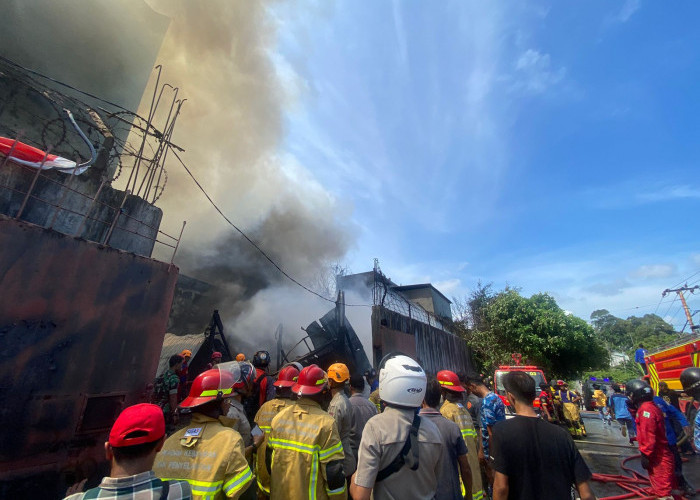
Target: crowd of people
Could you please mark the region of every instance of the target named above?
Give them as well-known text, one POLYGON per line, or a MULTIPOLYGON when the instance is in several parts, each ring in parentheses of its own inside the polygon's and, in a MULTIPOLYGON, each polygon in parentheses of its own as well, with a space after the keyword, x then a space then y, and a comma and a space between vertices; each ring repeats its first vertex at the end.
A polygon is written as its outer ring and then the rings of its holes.
MULTIPOLYGON (((209 368, 194 379, 183 400, 181 386, 192 353, 185 351, 169 360, 168 368, 156 379, 153 404, 139 404, 125 409, 118 417, 104 446, 112 470, 99 486, 86 492, 70 491, 69 500, 96 498, 149 500, 162 499, 342 499, 367 500, 426 499, 569 499, 574 489, 581 500, 595 499, 589 483, 592 475, 571 438, 583 428, 576 395, 562 381, 536 389, 534 379, 522 371, 511 371, 503 377, 506 398, 516 415, 506 420, 504 401, 489 388, 481 376, 443 370, 430 377, 416 361, 405 355, 388 355, 375 370, 353 374, 343 362, 326 367, 286 364, 273 379, 268 373, 269 353, 260 350, 249 363, 241 353, 235 361, 222 363, 220 353, 214 353, 209 368), (532 406, 539 396, 541 412, 532 406)), ((642 380, 629 381, 626 396, 614 385, 615 392, 606 402, 610 417, 619 421, 621 432, 637 439, 644 467, 649 471, 652 487, 659 498, 671 497, 673 488, 683 487, 676 441, 670 437, 668 404, 642 380)), ((688 393, 700 398, 700 372, 685 380, 688 393)), ((696 441, 700 439, 699 421, 695 423, 696 441)))

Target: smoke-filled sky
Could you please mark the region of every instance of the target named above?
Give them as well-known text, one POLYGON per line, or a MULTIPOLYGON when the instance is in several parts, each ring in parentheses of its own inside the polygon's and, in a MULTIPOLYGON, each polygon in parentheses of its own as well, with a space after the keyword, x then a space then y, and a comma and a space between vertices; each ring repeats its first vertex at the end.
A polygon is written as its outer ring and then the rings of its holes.
MULTIPOLYGON (((433 282, 448 296, 465 294, 479 280, 522 287, 525 294, 550 291, 564 308, 586 319, 594 309, 605 308, 620 316, 657 312, 680 328, 684 324, 678 302, 661 301, 660 292, 690 277, 691 284, 700 277, 700 251, 692 232, 692 216, 700 199, 696 165, 700 152, 696 136, 700 34, 695 25, 699 6, 685 5, 686 11, 639 0, 598 1, 576 4, 542 0, 514 1, 371 2, 302 0, 298 2, 146 0, 154 10, 171 20, 156 62, 164 65, 163 80, 180 87, 186 101, 173 140, 187 150, 182 156, 223 210, 303 283, 313 283, 321 266, 338 260, 357 272, 370 269, 375 256, 395 283, 433 282)), ((169 186, 160 203, 165 213, 163 229, 176 234, 183 219, 189 220, 178 263, 184 273, 226 285, 232 329, 242 336, 273 331, 280 319, 291 318, 290 332, 320 316, 329 306, 287 283, 219 218, 173 160, 169 162, 169 186)), ((15 6, 40 5, 72 11, 70 29, 51 31, 53 44, 82 38, 81 26, 91 26, 90 13, 75 0, 4 0, 15 6)), ((88 41, 104 54, 119 53, 123 46, 107 46, 89 29, 88 41)), ((123 16, 136 15, 138 0, 120 0, 123 16)))

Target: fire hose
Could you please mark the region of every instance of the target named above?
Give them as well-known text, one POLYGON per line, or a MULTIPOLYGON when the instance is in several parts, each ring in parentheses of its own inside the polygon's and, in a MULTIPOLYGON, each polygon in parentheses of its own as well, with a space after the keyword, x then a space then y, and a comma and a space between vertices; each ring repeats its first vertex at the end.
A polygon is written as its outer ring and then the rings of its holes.
POLYGON ((626 466, 626 464, 629 460, 640 458, 642 454, 637 454, 623 459, 620 465, 622 470, 631 475, 594 473, 591 478, 595 481, 606 483, 613 483, 623 490, 627 492, 621 495, 606 497, 602 497, 598 500, 653 500, 657 498, 650 489, 650 482, 648 476, 626 466))

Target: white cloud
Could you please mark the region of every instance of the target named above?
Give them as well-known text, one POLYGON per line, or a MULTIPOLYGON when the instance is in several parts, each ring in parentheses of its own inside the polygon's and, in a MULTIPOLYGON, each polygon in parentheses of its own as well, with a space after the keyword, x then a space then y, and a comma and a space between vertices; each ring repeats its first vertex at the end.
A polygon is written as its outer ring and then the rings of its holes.
POLYGON ((433 285, 436 288, 444 295, 448 297, 455 295, 458 292, 462 292, 462 283, 460 279, 456 278, 452 278, 447 280, 434 282, 433 285))
POLYGON ((554 68, 552 66, 550 54, 544 54, 534 49, 528 49, 520 55, 515 64, 515 73, 512 77, 516 80, 512 88, 534 93, 541 93, 562 81, 566 74, 566 67, 554 68))
POLYGON ((700 200, 700 186, 694 185, 670 185, 660 181, 638 179, 614 185, 610 185, 586 190, 582 194, 593 207, 601 209, 612 209, 627 208, 661 202, 676 201, 689 201, 700 200))
POLYGON ((662 278, 667 278, 673 275, 676 270, 676 266, 673 264, 657 264, 655 265, 643 265, 629 274, 631 278, 647 279, 662 278))
POLYGON ((640 0, 626 0, 623 6, 617 15, 616 18, 619 22, 624 23, 628 21, 632 16, 641 6, 640 0))

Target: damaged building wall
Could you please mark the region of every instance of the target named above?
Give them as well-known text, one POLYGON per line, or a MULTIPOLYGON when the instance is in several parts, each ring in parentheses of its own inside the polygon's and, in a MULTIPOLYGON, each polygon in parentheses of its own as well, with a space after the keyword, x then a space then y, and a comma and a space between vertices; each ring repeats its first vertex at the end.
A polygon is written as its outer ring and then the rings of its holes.
POLYGON ((45 498, 57 498, 65 489, 65 481, 104 460, 103 444, 115 417, 122 408, 143 400, 155 375, 178 272, 174 266, 78 239, 0 215, 0 443, 0 498, 18 498, 12 478, 23 477, 47 488, 45 498))
POLYGON ((381 306, 373 306, 372 311, 372 340, 375 366, 378 366, 382 358, 386 355, 393 352, 400 352, 412 357, 418 361, 427 373, 436 374, 439 370, 448 369, 457 372, 474 372, 471 350, 463 339, 435 327, 405 316, 381 306))

